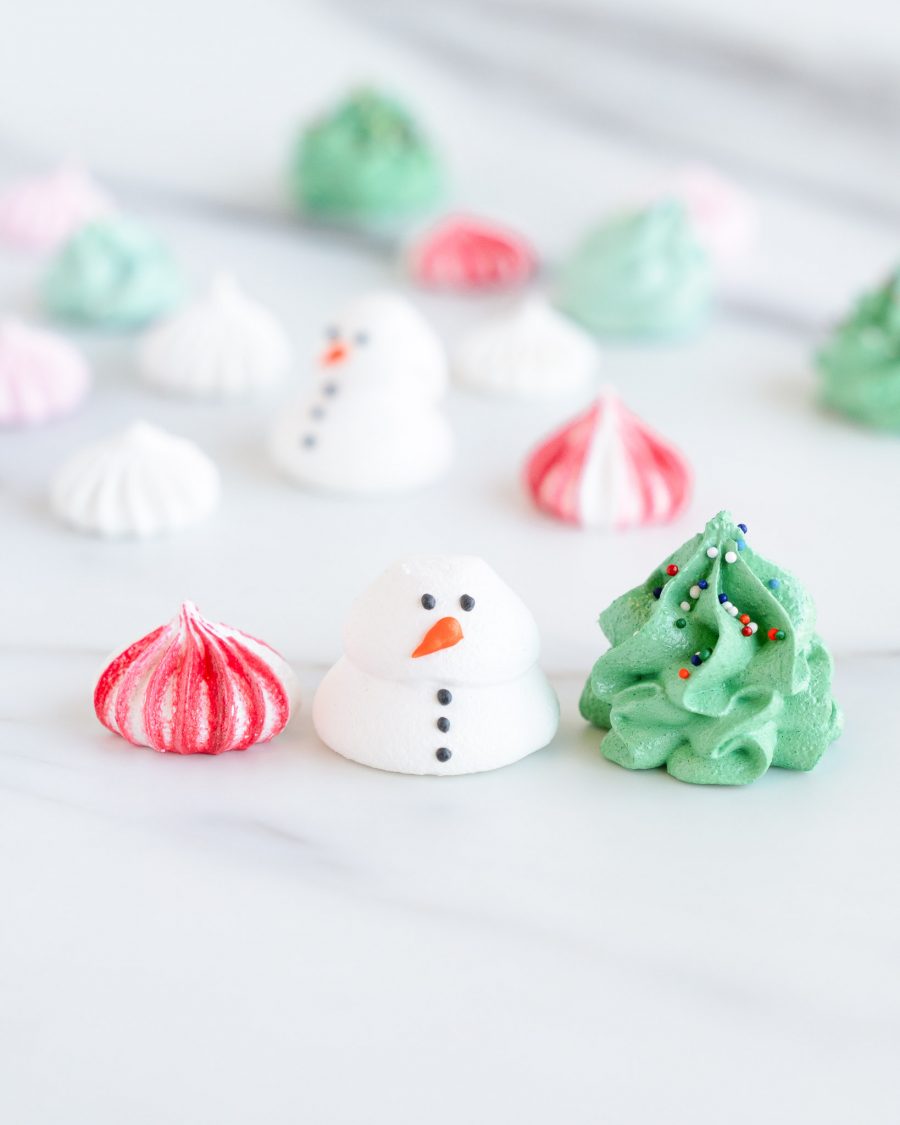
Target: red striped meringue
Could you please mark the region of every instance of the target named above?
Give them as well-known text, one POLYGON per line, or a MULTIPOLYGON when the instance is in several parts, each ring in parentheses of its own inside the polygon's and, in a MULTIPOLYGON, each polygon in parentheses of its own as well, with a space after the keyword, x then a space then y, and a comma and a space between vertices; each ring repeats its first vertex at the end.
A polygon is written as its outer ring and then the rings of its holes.
POLYGON ((692 474, 683 456, 628 410, 613 391, 605 391, 592 406, 555 433, 531 454, 525 468, 526 485, 537 507, 560 520, 591 528, 619 529, 672 520, 686 507, 690 494, 692 474))
POLYGON ((57 416, 67 414, 81 402, 89 389, 90 377, 88 366, 78 351, 63 338, 53 333, 32 328, 13 318, 0 319, 0 426, 25 426, 39 424, 57 416))
POLYGON ((12 185, 0 195, 0 240, 17 248, 48 253, 58 248, 84 224, 114 210, 113 201, 96 184, 85 170, 75 165, 65 165, 49 174, 28 178, 12 185))
POLYGON ((135 745, 181 754, 217 754, 230 750, 242 750, 276 736, 287 724, 291 711, 290 686, 294 677, 283 657, 262 642, 228 626, 205 621, 191 602, 184 602, 177 618, 135 642, 114 658, 101 675, 93 695, 96 714, 102 724, 135 745))
POLYGON ((408 253, 409 270, 414 280, 424 287, 463 290, 510 287, 524 284, 536 270, 536 254, 525 238, 513 231, 474 217, 460 215, 447 217, 413 243, 408 253))

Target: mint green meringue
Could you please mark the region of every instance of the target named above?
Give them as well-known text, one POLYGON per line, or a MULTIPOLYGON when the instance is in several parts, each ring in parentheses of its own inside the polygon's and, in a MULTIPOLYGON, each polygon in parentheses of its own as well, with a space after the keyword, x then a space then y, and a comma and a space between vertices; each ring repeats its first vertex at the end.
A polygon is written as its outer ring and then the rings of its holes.
POLYGON ((43 300, 49 312, 58 318, 83 324, 118 329, 140 327, 174 308, 182 299, 185 287, 182 275, 168 248, 153 234, 132 220, 115 216, 88 223, 68 240, 51 263, 43 281, 43 300))
POLYGON ((398 217, 419 212, 438 203, 444 191, 443 167, 426 136, 408 110, 397 101, 366 88, 352 94, 327 115, 309 125, 299 142, 291 171, 291 186, 298 208, 330 219, 398 217))
POLYGON ((598 660, 586 684, 580 704, 583 717, 609 731, 600 747, 608 759, 633 770, 664 766, 678 780, 702 784, 738 785, 754 781, 772 765, 795 770, 810 770, 841 731, 841 713, 831 697, 831 659, 815 630, 815 609, 809 596, 792 576, 753 552, 729 513, 721 512, 698 534, 665 560, 645 583, 616 600, 600 617, 600 624, 612 647, 598 660))
POLYGON ((870 426, 900 431, 900 269, 897 269, 879 289, 862 297, 849 317, 839 325, 826 345, 817 355, 817 364, 823 379, 823 400, 829 406, 870 426))
POLYGON ((697 238, 685 208, 680 202, 666 199, 638 211, 617 215, 587 235, 563 270, 558 297, 559 307, 598 336, 660 338, 684 336, 698 329, 707 317, 711 303, 713 275, 710 259, 697 238))

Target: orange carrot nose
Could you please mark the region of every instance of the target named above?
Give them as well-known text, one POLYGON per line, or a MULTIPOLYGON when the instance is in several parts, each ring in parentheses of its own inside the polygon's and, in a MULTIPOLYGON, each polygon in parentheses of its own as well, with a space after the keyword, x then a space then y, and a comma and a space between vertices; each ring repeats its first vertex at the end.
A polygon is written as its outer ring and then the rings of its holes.
POLYGON ((342 343, 336 342, 327 349, 320 358, 320 362, 322 366, 329 366, 342 361, 348 356, 348 348, 342 343))
POLYGON ((412 658, 417 658, 454 646, 463 639, 463 631, 458 621, 453 617, 446 617, 437 621, 428 631, 422 641, 412 654, 412 658))

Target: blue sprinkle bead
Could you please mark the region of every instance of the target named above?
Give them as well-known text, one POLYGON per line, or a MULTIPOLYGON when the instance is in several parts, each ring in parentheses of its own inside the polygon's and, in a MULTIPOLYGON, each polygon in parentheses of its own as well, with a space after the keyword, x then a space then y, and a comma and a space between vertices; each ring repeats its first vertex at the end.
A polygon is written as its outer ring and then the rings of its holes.
POLYGON ((729 600, 727 594, 721 593, 718 595, 718 599, 721 604, 723 604, 729 600))
POLYGON ((737 548, 740 552, 741 551, 745 550, 746 546, 746 542, 742 539, 738 539, 736 542, 737 548))
POLYGON ((780 588, 780 580, 776 578, 770 578, 767 583, 769 587, 774 590, 780 588))
POLYGON ((658 600, 660 598, 662 591, 662 587, 659 586, 654 588, 652 592, 654 598, 658 600))
POLYGON ((744 523, 738 523, 738 527, 745 535, 748 531, 748 526, 744 523))
POLYGON ((695 654, 690 657, 690 662, 695 666, 699 666, 702 662, 699 654, 695 654))
POLYGON ((706 590, 708 587, 708 581, 701 579, 697 584, 701 590, 706 590))

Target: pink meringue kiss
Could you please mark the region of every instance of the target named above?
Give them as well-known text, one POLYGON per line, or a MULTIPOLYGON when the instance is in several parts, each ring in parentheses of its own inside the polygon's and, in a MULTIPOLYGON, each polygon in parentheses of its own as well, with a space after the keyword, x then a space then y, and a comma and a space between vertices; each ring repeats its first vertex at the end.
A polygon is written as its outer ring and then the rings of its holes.
POLYGON ((95 712, 102 725, 135 745, 178 754, 217 754, 230 750, 244 750, 257 743, 267 741, 282 731, 290 717, 292 673, 283 658, 266 644, 230 627, 206 621, 191 602, 184 602, 177 618, 135 642, 114 658, 101 675, 94 693, 95 712))
POLYGON ((0 319, 0 426, 7 427, 35 425, 72 411, 84 398, 90 386, 89 368, 78 351, 63 338, 53 333, 32 328, 12 318, 0 319))
POLYGON ((461 290, 499 289, 523 284, 534 274, 536 267, 536 254, 526 239, 513 231, 473 217, 465 216, 449 216, 428 231, 412 244, 408 252, 409 271, 416 283, 429 288, 461 290))
POLYGON ((606 390, 592 406, 555 433, 529 456, 525 470, 526 485, 537 508, 558 519, 584 527, 615 530, 672 520, 685 508, 690 496, 692 473, 684 457, 626 408, 614 392, 606 390))
POLYGON ((75 165, 65 165, 52 173, 19 181, 0 193, 0 241, 17 248, 45 253, 53 252, 86 223, 114 210, 113 201, 92 179, 86 171, 75 165))

